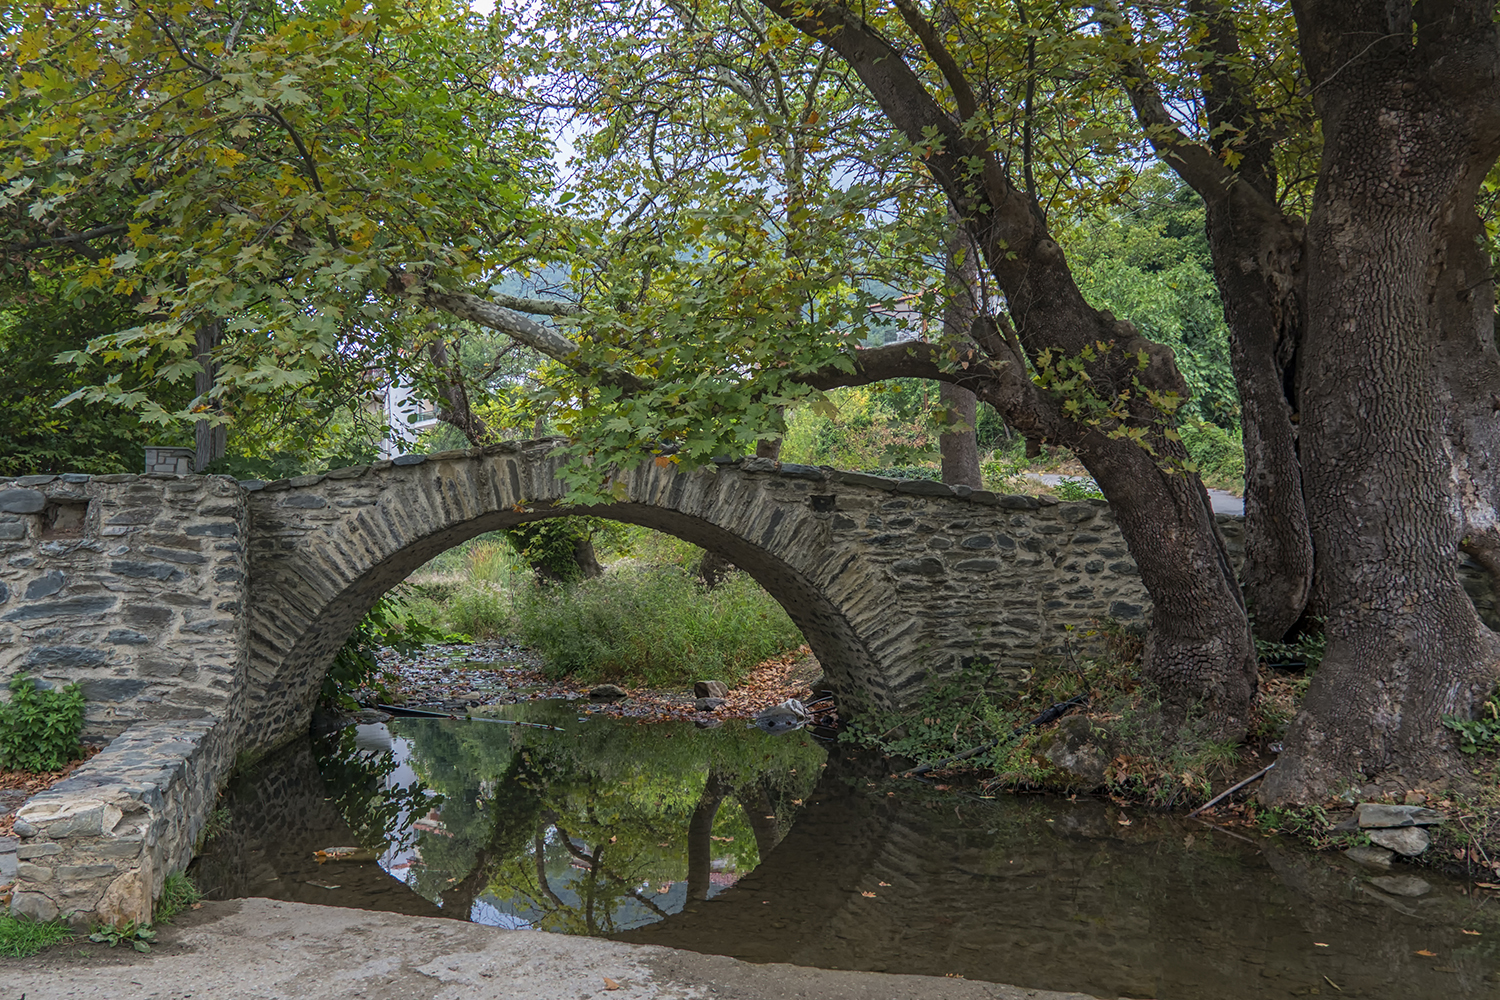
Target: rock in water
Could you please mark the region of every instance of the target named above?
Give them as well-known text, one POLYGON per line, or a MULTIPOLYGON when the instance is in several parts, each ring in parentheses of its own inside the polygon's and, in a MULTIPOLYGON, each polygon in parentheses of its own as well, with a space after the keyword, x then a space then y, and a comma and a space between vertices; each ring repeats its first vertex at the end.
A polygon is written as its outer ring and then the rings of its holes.
POLYGON ((1045 758, 1057 770, 1068 785, 1078 788, 1093 788, 1103 784, 1105 779, 1106 756, 1097 744, 1092 720, 1082 714, 1063 718, 1054 731, 1043 736, 1037 747, 1045 758))
POLYGON ((694 696, 699 699, 714 698, 722 699, 727 697, 729 689, 726 683, 718 680, 702 680, 694 683, 694 696))
POLYGON ((1377 888, 1393 895, 1409 897, 1419 897, 1431 891, 1432 886, 1424 880, 1415 876, 1404 876, 1386 876, 1371 878, 1370 883, 1377 888))
POLYGON ((1372 842, 1406 856, 1416 856, 1426 850, 1430 843, 1429 835, 1422 828, 1413 826, 1393 829, 1373 829, 1368 832, 1372 842))
POLYGON ((700 712, 709 712, 714 711, 721 707, 725 704, 725 699, 721 697, 698 697, 695 703, 695 709, 700 712))
POLYGON ((1361 864, 1376 867, 1389 868, 1394 856, 1393 852, 1384 848, 1365 845, 1359 845, 1347 849, 1343 852, 1351 859, 1361 864))
POLYGON ((596 700, 616 700, 628 697, 628 692, 620 686, 612 684, 601 684, 591 689, 588 693, 590 698, 596 700))

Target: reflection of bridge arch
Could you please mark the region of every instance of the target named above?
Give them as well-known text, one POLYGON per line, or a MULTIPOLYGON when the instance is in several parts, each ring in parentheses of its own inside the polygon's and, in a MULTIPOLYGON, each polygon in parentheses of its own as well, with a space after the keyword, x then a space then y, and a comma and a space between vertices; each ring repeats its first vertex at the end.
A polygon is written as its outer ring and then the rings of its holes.
MULTIPOLYGON (((753 459, 687 473, 649 463, 624 476, 626 502, 566 509, 566 514, 595 514, 660 530, 722 554, 753 576, 792 615, 836 688, 853 704, 895 705, 909 699, 923 678, 951 671, 962 658, 975 655, 1016 670, 1057 649, 1062 627, 1105 615, 1139 617, 1145 596, 1106 507, 1091 503, 1045 505, 1030 497, 1000 497, 980 492, 960 496, 939 483, 905 483, 753 459)), ((325 671, 350 630, 381 594, 433 556, 477 534, 562 513, 554 440, 403 459, 253 488, 251 494, 249 743, 267 745, 304 728, 325 671)))

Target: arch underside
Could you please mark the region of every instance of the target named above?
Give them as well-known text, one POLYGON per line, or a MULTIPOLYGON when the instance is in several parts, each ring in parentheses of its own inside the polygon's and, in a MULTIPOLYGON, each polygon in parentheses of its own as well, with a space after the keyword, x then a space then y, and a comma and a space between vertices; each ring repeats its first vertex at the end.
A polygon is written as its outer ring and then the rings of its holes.
MULTIPOLYGON (((497 510, 436 529, 352 575, 332 598, 300 609, 307 624, 292 632, 262 628, 259 619, 251 627, 251 672, 262 699, 294 707, 263 734, 249 733, 250 740, 267 745, 304 732, 323 681, 341 645, 379 597, 434 557, 474 537, 528 522, 568 516, 596 516, 650 528, 679 538, 722 556, 750 575, 787 611, 824 669, 827 682, 846 704, 855 706, 888 701, 874 659, 844 613, 810 579, 768 549, 703 518, 665 507, 634 502, 569 508, 565 512, 497 510)), ((294 588, 287 579, 269 582, 284 594, 291 588, 316 593, 328 587, 294 588)))

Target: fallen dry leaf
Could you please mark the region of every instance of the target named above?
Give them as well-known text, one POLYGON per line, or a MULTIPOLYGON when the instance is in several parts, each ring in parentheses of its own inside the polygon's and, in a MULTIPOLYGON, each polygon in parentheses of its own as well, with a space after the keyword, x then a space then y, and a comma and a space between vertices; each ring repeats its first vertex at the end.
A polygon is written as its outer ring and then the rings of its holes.
POLYGON ((1481 882, 1476 883, 1476 887, 1491 890, 1500 890, 1500 884, 1481 882))
POLYGON ((876 897, 876 893, 869 891, 862 891, 861 894, 863 897, 872 898, 876 897))
POLYGON ((1436 953, 1425 949, 1414 951, 1414 954, 1425 957, 1436 957, 1436 953))
POLYGON ((1330 946, 1326 943, 1318 942, 1313 942, 1314 946, 1319 947, 1326 948, 1330 946))
POLYGON ((1478 936, 1481 934, 1478 930, 1461 929, 1461 932, 1467 935, 1478 936))
POLYGON ((1127 817, 1122 817, 1117 821, 1119 825, 1128 826, 1132 824, 1132 820, 1127 817))
POLYGON ((878 884, 883 887, 887 887, 891 884, 883 881, 879 881, 878 884))
POLYGON ((606 990, 611 991, 617 990, 621 988, 620 983, 613 979, 608 977, 603 977, 604 987, 606 990))

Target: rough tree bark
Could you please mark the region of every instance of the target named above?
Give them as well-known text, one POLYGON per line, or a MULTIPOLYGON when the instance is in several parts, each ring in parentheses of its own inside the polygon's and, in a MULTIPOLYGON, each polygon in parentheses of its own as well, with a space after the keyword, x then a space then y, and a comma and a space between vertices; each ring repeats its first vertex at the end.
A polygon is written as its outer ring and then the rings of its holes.
MULTIPOLYGON (((948 424, 960 424, 964 429, 939 434, 939 445, 943 483, 950 485, 965 485, 978 490, 983 486, 977 447, 977 398, 969 390, 944 381, 940 386, 940 401, 947 413, 948 424)), ((972 326, 976 311, 975 290, 978 284, 977 258, 963 234, 956 217, 949 215, 953 230, 949 240, 945 266, 944 335, 948 341, 964 340, 972 326)))
POLYGON ((850 10, 834 3, 799 0, 762 0, 763 4, 809 36, 835 50, 853 68, 894 125, 925 154, 924 163, 946 193, 1006 298, 1013 327, 982 317, 975 329, 975 353, 959 362, 984 373, 976 379, 956 379, 995 404, 1008 423, 1027 434, 1071 447, 1106 493, 1155 605, 1143 666, 1177 715, 1200 707, 1223 737, 1243 735, 1256 684, 1254 651, 1243 602, 1199 477, 1163 466, 1186 457, 1180 445, 1155 432, 1161 417, 1144 392, 1131 393, 1129 426, 1146 429, 1157 456, 1131 441, 1065 416, 1059 400, 1038 390, 1026 377, 1025 357, 1037 363, 1046 350, 1076 358, 1098 343, 1115 345, 1088 368, 1093 385, 1110 395, 1132 389, 1137 381, 1153 392, 1187 395, 1170 350, 1146 340, 1132 326, 1086 304, 1035 199, 1014 186, 982 137, 970 138, 962 127, 978 110, 970 86, 937 35, 906 0, 896 5, 950 86, 956 115, 937 102, 894 47, 850 10), (1149 362, 1138 372, 1133 361, 1138 354, 1149 362))
MULTIPOLYGON (((1159 158, 1205 200, 1207 238, 1230 337, 1231 363, 1240 399, 1245 463, 1245 561, 1241 582, 1258 637, 1281 641, 1304 614, 1313 586, 1313 550, 1302 490, 1296 427, 1295 363, 1305 317, 1301 301, 1302 225, 1278 207, 1274 136, 1234 70, 1243 60, 1231 5, 1225 0, 1189 0, 1189 9, 1204 20, 1208 30, 1202 46, 1218 58, 1202 60, 1199 83, 1210 128, 1208 145, 1194 143, 1177 128, 1146 68, 1136 61, 1121 66, 1121 80, 1159 158), (1237 169, 1227 166, 1228 144, 1239 159, 1237 169)), ((1111 8, 1100 8, 1102 18, 1126 35, 1129 27, 1111 8)))
POLYGON ((1261 793, 1271 802, 1308 801, 1357 777, 1398 769, 1408 783, 1452 772, 1451 744, 1439 721, 1444 714, 1471 716, 1500 676, 1500 641, 1482 625, 1456 577, 1456 555, 1474 516, 1462 502, 1468 488, 1493 510, 1492 460, 1495 400, 1473 398, 1495 382, 1491 269, 1476 245, 1475 196, 1500 150, 1500 44, 1487 1, 1392 6, 1380 0, 1303 0, 1294 4, 1300 41, 1323 130, 1324 150, 1306 241, 1306 335, 1298 370, 1305 487, 1321 597, 1326 599, 1328 649, 1288 739, 1286 753, 1261 793), (1483 447, 1456 460, 1451 438, 1465 430, 1483 447))
MULTIPOLYGON (((194 376, 195 394, 206 401, 216 379, 217 367, 212 354, 222 341, 223 333, 223 321, 216 318, 200 324, 197 331, 195 359, 201 368, 194 376)), ((195 450, 194 471, 201 472, 214 461, 225 456, 227 449, 227 427, 222 424, 215 425, 206 420, 195 421, 195 450)))

